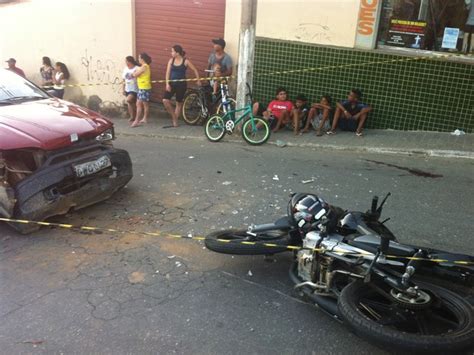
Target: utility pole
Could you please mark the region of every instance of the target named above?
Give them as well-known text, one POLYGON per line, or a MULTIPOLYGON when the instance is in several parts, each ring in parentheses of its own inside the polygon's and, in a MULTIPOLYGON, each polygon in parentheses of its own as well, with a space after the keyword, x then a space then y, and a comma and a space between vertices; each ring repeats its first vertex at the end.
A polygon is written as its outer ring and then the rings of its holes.
POLYGON ((253 70, 256 24, 257 0, 241 0, 242 11, 241 14, 241 21, 239 43, 238 71, 237 82, 237 108, 243 108, 246 103, 247 83, 252 87, 253 77, 253 70))

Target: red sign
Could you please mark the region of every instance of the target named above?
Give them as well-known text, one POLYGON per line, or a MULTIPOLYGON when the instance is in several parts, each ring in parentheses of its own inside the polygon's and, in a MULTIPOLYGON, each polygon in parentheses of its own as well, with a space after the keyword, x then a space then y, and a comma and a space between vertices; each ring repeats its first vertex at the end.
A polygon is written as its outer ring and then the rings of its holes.
POLYGON ((373 35, 374 31, 376 19, 377 6, 379 1, 377 0, 361 0, 360 10, 359 11, 358 26, 357 30, 358 34, 365 35, 373 35))

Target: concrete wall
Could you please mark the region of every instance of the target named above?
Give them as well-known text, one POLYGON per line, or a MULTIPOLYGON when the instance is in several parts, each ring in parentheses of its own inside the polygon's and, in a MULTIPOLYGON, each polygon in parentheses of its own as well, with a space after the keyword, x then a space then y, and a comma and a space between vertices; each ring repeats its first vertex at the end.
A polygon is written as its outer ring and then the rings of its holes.
MULTIPOLYGON (((355 44, 356 31, 360 0, 258 0, 256 36, 300 42, 353 48, 355 44)), ((241 6, 241 0, 227 0, 226 11, 226 24, 225 35, 229 47, 228 52, 237 59, 241 6)))
POLYGON ((104 101, 122 101, 121 86, 115 84, 121 81, 121 73, 123 69, 125 56, 133 54, 134 44, 132 0, 33 0, 29 1, 18 1, 0 5, 0 21, 3 31, 0 43, 0 58, 4 61, 11 56, 17 60, 17 66, 23 69, 29 79, 37 83, 41 83, 39 71, 42 56, 48 56, 54 61, 62 61, 67 65, 71 73, 70 83, 106 83, 115 85, 67 88, 65 98, 84 102, 89 95, 98 95, 104 101))
POLYGON ((239 37, 241 20, 241 0, 226 0, 225 25, 225 29, 224 38, 226 41, 226 51, 233 59, 235 65, 238 58, 239 37))

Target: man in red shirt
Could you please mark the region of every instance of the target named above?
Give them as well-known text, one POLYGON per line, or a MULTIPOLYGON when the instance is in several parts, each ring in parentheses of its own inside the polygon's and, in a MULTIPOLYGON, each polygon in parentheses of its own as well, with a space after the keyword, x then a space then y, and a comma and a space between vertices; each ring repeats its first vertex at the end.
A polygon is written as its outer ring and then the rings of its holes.
POLYGON ((263 116, 270 124, 273 128, 273 132, 277 132, 281 127, 283 127, 290 122, 291 118, 291 113, 294 107, 293 103, 287 99, 288 95, 287 91, 284 87, 279 87, 276 92, 276 99, 270 102, 268 106, 266 111, 263 112, 263 116))
POLYGON ((16 60, 13 58, 11 58, 6 61, 8 64, 8 70, 12 71, 21 76, 25 78, 26 78, 25 74, 23 70, 17 67, 16 66, 16 60))

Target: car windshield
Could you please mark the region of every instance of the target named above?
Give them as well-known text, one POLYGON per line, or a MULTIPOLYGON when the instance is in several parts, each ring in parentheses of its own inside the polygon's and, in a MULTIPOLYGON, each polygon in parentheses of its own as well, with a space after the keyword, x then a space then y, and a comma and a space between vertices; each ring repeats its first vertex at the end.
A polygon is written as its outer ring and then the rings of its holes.
POLYGON ((5 104, 36 100, 49 98, 50 96, 42 90, 22 77, 8 70, 0 69, 0 104, 5 104))

